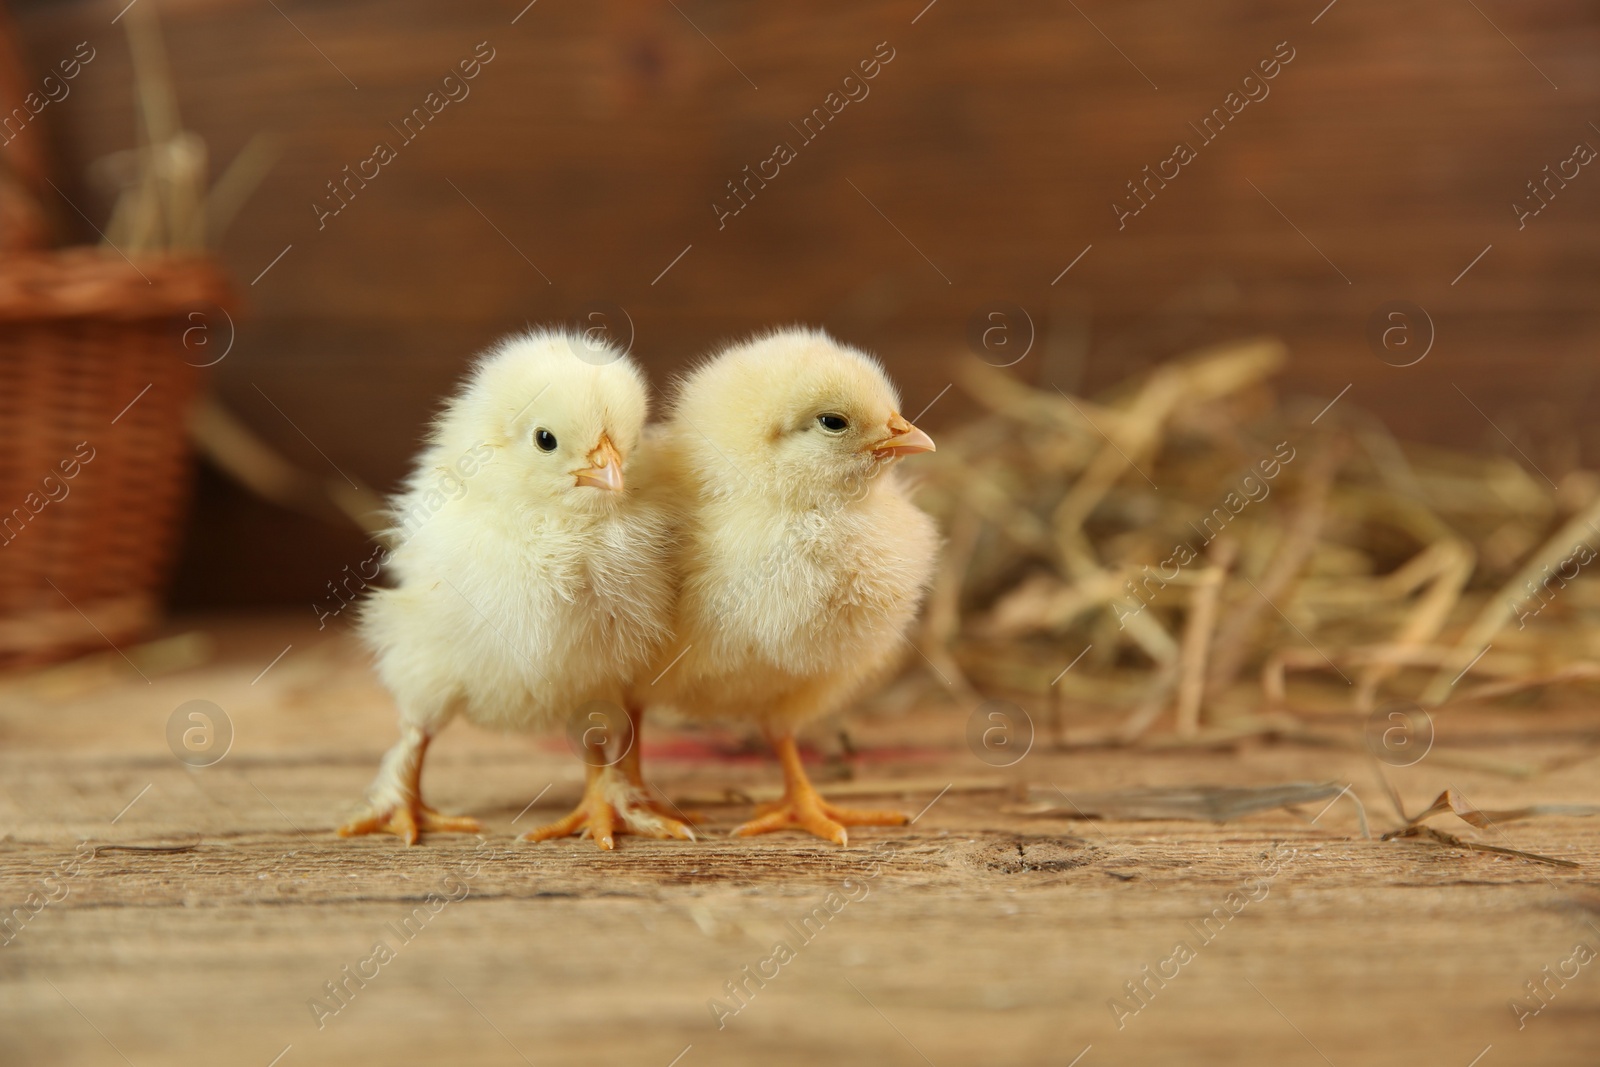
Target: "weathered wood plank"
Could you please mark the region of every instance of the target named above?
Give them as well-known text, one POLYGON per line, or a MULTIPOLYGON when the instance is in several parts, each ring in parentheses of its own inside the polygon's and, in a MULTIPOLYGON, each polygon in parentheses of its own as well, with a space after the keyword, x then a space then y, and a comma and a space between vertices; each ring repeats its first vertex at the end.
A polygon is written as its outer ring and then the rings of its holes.
MULTIPOLYGON (((337 840, 329 831, 360 791, 392 730, 391 712, 350 640, 334 631, 308 639, 297 621, 218 623, 216 660, 144 683, 124 666, 5 681, 0 703, 0 906, 25 909, 0 952, 0 1058, 11 1064, 266 1064, 290 1046, 280 1063, 630 1063, 729 1063, 1063 1063, 1097 1063, 1294 1064, 1466 1064, 1492 1043, 1483 1063, 1588 1064, 1600 1012, 1600 977, 1585 964, 1519 1032, 1510 1002, 1583 943, 1600 949, 1600 822, 1567 818, 1512 824, 1497 834, 1444 823, 1454 833, 1578 861, 1577 870, 1417 843, 1362 840, 1347 799, 1326 811, 1272 812, 1230 825, 1067 821, 1004 814, 1005 794, 952 789, 906 831, 862 831, 846 851, 793 835, 737 842, 722 835, 748 808, 705 806, 709 837, 694 844, 625 839, 612 855, 576 840, 529 847, 512 835, 575 799, 579 769, 558 742, 450 729, 427 778, 437 804, 484 818, 485 839, 445 836, 408 850, 392 839, 337 840), (237 729, 233 750, 209 769, 184 768, 166 747, 167 715, 195 697, 224 706, 237 729), (295 648, 252 686, 252 680, 292 637, 295 648), (29 893, 59 898, 26 915, 29 893), (1128 981, 1147 983, 1144 1005, 1128 996, 1128 981), (726 986, 746 982, 743 1008, 726 986), (1172 962, 1180 940, 1194 959, 1172 962)), ((1014 769, 996 773, 965 751, 960 710, 852 717, 858 778, 914 812, 934 798, 933 781, 1027 780, 1087 791, 1141 784, 1255 784, 1324 778, 1350 782, 1380 829, 1394 824, 1361 756, 1344 751, 1249 745, 1232 752, 1057 752, 1042 744, 1014 769)), ((1465 713, 1439 726, 1438 750, 1484 751, 1552 767, 1529 783, 1425 761, 1390 774, 1413 810, 1450 784, 1486 808, 1530 800, 1593 802, 1594 714, 1529 710, 1512 715, 1465 713)), ((713 735, 653 730, 647 754, 659 783, 677 797, 770 785, 775 770, 713 735)))
MULTIPOLYGON (((1511 450, 1453 389, 1456 382, 1554 479, 1572 460, 1557 442, 1575 437, 1592 466, 1600 443, 1583 415, 1595 401, 1596 179, 1583 173, 1520 230, 1510 203, 1585 137, 1600 101, 1600 27, 1590 6, 1563 0, 1485 15, 1468 5, 1339 3, 1320 18, 1296 4, 1016 4, 974 8, 919 0, 767 10, 719 3, 535 5, 444 6, 418 1, 270 5, 224 1, 162 5, 182 113, 223 162, 261 129, 281 137, 283 157, 232 228, 221 253, 242 284, 294 247, 256 286, 234 351, 214 372, 226 401, 299 463, 326 472, 324 460, 255 390, 258 385, 342 468, 382 488, 399 478, 441 390, 494 335, 531 321, 572 320, 593 300, 626 306, 637 329, 637 350, 658 383, 722 338, 788 321, 818 322, 882 353, 918 408, 946 385, 945 356, 965 351, 968 318, 992 300, 1022 303, 1051 344, 1090 323, 1085 382, 1092 389, 1184 347, 1234 333, 1280 332, 1291 344, 1290 387, 1374 409, 1404 436, 1511 450), (312 208, 360 160, 481 40, 496 51, 470 88, 324 225, 312 208), (712 206, 797 123, 885 40, 896 56, 835 120, 721 229, 712 206), (1402 373, 1374 358, 1362 338, 1369 315, 1395 298, 1427 308, 1440 334, 1435 356, 1402 373), (1211 145, 1190 130, 1282 42, 1296 55, 1211 145), (1185 138, 1201 155, 1120 230, 1111 204, 1185 138), (1457 285, 1450 284, 1491 242, 1495 248, 1457 285), (1090 243, 1094 249, 1056 285, 1050 283, 1090 243), (690 244, 694 249, 655 285, 658 274, 690 244), (1137 326, 1141 344, 1116 343, 1137 326)), ((98 220, 108 203, 83 174, 95 157, 133 145, 131 74, 114 4, 18 3, 19 28, 37 71, 88 39, 98 56, 28 134, 49 134, 63 191, 98 220)), ((185 602, 305 601, 320 591, 330 559, 351 547, 208 485, 185 602), (271 583, 242 561, 272 558, 271 583)), ((935 430, 962 412, 958 389, 929 413, 935 430)), ((70 207, 53 205, 64 229, 87 241, 95 236, 70 207)), ((1045 344, 1015 372, 1039 381, 1045 344)))

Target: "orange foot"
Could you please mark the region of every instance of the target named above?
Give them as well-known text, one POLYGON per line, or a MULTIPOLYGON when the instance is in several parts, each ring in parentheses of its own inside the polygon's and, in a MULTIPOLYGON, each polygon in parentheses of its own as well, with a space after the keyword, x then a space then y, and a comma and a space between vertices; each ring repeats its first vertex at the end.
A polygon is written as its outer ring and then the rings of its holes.
POLYGON ((353 820, 338 829, 339 837, 349 837, 377 833, 390 833, 403 838, 408 846, 416 844, 422 832, 468 833, 472 834, 481 833, 481 824, 472 817, 443 815, 422 802, 418 797, 407 802, 403 801, 388 808, 353 820))
POLYGON ((631 759, 625 758, 617 765, 635 791, 634 804, 666 820, 693 825, 703 821, 699 811, 686 811, 675 804, 661 792, 644 781, 634 752, 631 759))
POLYGON ((522 840, 537 842, 575 834, 592 838, 600 849, 609 850, 616 848, 615 835, 626 832, 664 839, 694 840, 695 836, 689 825, 671 816, 610 767, 590 766, 584 794, 577 807, 566 817, 522 835, 522 840))
POLYGON ((793 737, 784 736, 773 741, 774 746, 785 774, 785 796, 781 801, 758 806, 755 818, 733 830, 734 836, 751 836, 789 828, 801 829, 842 846, 849 844, 846 826, 904 826, 909 820, 903 813, 885 810, 863 810, 837 807, 820 796, 805 774, 793 737))
POLYGON ((842 846, 848 844, 847 826, 897 826, 907 824, 908 818, 903 813, 886 810, 869 810, 842 808, 832 804, 811 790, 809 796, 803 794, 772 804, 761 805, 757 810, 757 817, 741 825, 732 832, 736 836, 750 836, 791 828, 801 829, 842 846))

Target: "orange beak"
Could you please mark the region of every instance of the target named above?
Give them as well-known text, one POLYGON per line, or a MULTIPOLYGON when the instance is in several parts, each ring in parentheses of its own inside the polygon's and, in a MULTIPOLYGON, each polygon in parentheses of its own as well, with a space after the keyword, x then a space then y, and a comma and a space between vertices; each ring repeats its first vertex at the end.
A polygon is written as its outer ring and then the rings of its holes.
POLYGON ((887 459, 908 455, 936 451, 936 445, 931 437, 907 421, 899 413, 891 414, 888 425, 890 436, 870 449, 874 456, 887 459))
POLYGON ((624 487, 621 457, 607 435, 603 433, 598 444, 588 455, 589 467, 572 472, 577 486, 586 486, 613 491, 621 491, 624 487))

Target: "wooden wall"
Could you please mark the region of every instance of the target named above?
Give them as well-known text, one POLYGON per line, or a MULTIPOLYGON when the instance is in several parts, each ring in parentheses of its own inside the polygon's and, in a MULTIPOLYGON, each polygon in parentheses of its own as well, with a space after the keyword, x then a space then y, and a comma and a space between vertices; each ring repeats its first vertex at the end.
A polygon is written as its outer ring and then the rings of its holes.
MULTIPOLYGON (((657 382, 714 341, 777 322, 812 321, 887 357, 915 412, 942 390, 975 312, 998 301, 1029 309, 1040 340, 1014 373, 1091 389, 1204 339, 1270 330, 1292 342, 1291 389, 1372 409, 1407 437, 1507 450, 1506 434, 1555 480, 1582 459, 1600 463, 1600 432, 1590 425, 1600 324, 1600 167, 1583 166, 1522 229, 1511 205, 1580 143, 1600 144, 1600 13, 1583 2, 1242 0, 978 4, 963 0, 787 5, 548 0, 489 3, 159 1, 185 119, 225 161, 259 130, 278 135, 282 158, 224 240, 221 252, 248 297, 249 313, 214 381, 231 407, 300 464, 390 487, 401 473, 431 407, 477 348, 521 324, 571 319, 598 300, 625 307, 657 382), (1398 298, 1425 308, 1437 334, 1426 360, 1402 369, 1379 361, 1365 339, 1371 313, 1398 298), (492 58, 409 144, 392 128, 481 45, 492 58), (318 220, 327 187, 383 141, 397 152, 337 215, 318 220), (718 219, 729 181, 769 159, 781 141, 796 153, 736 216, 718 219), (791 126, 847 89, 844 79, 873 55, 893 55, 810 143, 791 126), (1185 141, 1196 155, 1120 224, 1113 204, 1185 141), (1209 144, 1189 124, 1256 94, 1209 144), (1271 81, 1243 82, 1276 54, 1281 60, 1271 81)), ((273 510, 206 473, 176 594, 183 603, 301 602, 362 553, 360 539, 273 510)), ((131 76, 116 1, 29 2, 13 5, 29 58, 41 72, 87 39, 97 54, 44 124, 63 189, 97 221, 109 205, 84 177, 90 160, 133 143, 131 76)), ((935 429, 963 411, 954 391, 927 415, 935 429)), ((54 205, 65 234, 94 238, 70 208, 54 205)))

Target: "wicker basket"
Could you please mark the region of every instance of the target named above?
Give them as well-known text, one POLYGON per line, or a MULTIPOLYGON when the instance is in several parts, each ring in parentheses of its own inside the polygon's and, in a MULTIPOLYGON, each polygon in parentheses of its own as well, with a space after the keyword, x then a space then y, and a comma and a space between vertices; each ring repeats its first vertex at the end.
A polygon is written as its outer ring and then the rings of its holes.
POLYGON ((100 248, 6 255, 0 262, 0 664, 36 663, 138 638, 157 620, 160 594, 174 556, 192 478, 186 423, 205 361, 183 343, 187 317, 197 310, 213 319, 229 301, 228 283, 214 261, 203 256, 142 258, 137 268, 100 248))

